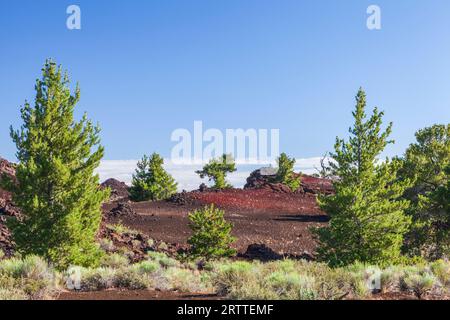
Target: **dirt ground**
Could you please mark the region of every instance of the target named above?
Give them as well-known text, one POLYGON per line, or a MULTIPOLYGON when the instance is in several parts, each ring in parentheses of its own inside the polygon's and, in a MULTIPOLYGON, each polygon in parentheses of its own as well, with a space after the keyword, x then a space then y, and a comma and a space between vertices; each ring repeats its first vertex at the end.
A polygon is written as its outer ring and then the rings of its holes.
MULTIPOLYGON (((313 253, 315 249, 315 243, 311 235, 310 228, 326 225, 328 217, 317 207, 315 195, 302 193, 281 193, 264 190, 241 190, 233 189, 220 192, 211 191, 188 193, 189 200, 187 204, 177 204, 166 201, 130 203, 134 210, 138 213, 138 217, 121 217, 111 222, 121 222, 125 225, 146 234, 154 239, 170 243, 186 244, 191 232, 188 226, 188 213, 209 204, 214 204, 225 210, 225 218, 234 224, 233 234, 237 239, 234 247, 243 254, 250 244, 264 244, 278 253, 293 256, 299 256, 313 253)), ((109 210, 114 207, 114 203, 105 206, 105 210, 109 210)))

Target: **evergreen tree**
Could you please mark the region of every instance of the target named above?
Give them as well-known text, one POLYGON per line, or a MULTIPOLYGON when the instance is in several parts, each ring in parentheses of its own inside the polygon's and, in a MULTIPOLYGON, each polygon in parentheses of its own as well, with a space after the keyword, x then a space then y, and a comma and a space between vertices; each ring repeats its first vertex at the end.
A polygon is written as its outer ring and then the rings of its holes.
POLYGON ((294 166, 296 161, 294 158, 290 158, 283 152, 278 159, 278 169, 276 178, 276 182, 285 184, 285 185, 289 186, 292 191, 297 191, 301 184, 301 178, 295 175, 294 166))
POLYGON ((109 190, 103 191, 99 188, 99 176, 93 174, 104 154, 104 149, 99 144, 99 127, 92 124, 85 115, 78 123, 74 119, 74 109, 80 98, 80 91, 78 86, 72 96, 69 86, 69 80, 67 74, 51 60, 47 60, 42 72, 42 79, 36 81, 36 95, 33 107, 27 101, 21 111, 23 124, 20 130, 15 131, 11 127, 11 136, 18 149, 17 156, 19 163, 16 168, 17 181, 7 180, 4 186, 13 193, 13 202, 20 207, 23 215, 22 219, 10 220, 9 225, 19 252, 25 255, 34 254, 45 257, 62 269, 70 265, 96 266, 102 253, 95 241, 101 221, 101 204, 109 195, 109 190))
POLYGON ((236 251, 229 246, 236 240, 231 236, 231 232, 233 225, 225 220, 224 215, 224 211, 217 209, 212 204, 209 208, 207 205, 204 209, 195 211, 189 214, 189 225, 194 234, 188 239, 188 242, 191 246, 191 255, 196 256, 203 257, 207 259, 232 256, 236 254, 236 251))
POLYGON ((213 180, 214 182, 214 188, 219 189, 231 188, 231 185, 226 181, 226 177, 227 173, 231 173, 237 171, 236 166, 233 157, 230 155, 223 154, 219 159, 212 159, 209 163, 204 166, 202 170, 196 172, 202 179, 208 177, 210 181, 213 180))
POLYGON ((137 163, 137 168, 132 180, 132 186, 130 190, 131 199, 135 201, 161 200, 169 198, 172 195, 177 192, 177 184, 171 175, 165 171, 163 167, 164 163, 164 159, 157 153, 153 153, 151 157, 144 155, 143 159, 137 163))
POLYGON ((416 142, 410 145, 405 154, 403 161, 403 166, 400 171, 400 176, 414 181, 413 187, 405 191, 405 198, 411 201, 408 211, 413 220, 413 227, 406 237, 406 248, 410 255, 421 255, 430 259, 437 259, 449 254, 450 243, 449 238, 450 229, 449 208, 450 198, 445 190, 448 186, 450 159, 450 125, 436 125, 420 130, 416 134, 416 142))
POLYGON ((356 97, 356 110, 352 113, 355 120, 354 126, 349 131, 351 135, 348 142, 338 138, 336 139, 335 152, 331 154, 330 169, 332 175, 339 178, 334 183, 335 194, 330 196, 319 196, 319 202, 322 209, 330 215, 330 224, 326 227, 315 230, 319 241, 318 253, 320 258, 333 266, 347 265, 357 261, 374 264, 394 263, 400 259, 400 252, 405 232, 409 229, 410 219, 403 214, 408 205, 408 200, 398 200, 410 183, 406 180, 399 182, 396 175, 399 165, 399 161, 389 161, 379 162, 377 158, 387 145, 393 142, 388 140, 392 126, 392 122, 383 133, 381 127, 384 113, 378 111, 376 107, 368 120, 365 113, 366 105, 366 95, 361 88, 356 97))

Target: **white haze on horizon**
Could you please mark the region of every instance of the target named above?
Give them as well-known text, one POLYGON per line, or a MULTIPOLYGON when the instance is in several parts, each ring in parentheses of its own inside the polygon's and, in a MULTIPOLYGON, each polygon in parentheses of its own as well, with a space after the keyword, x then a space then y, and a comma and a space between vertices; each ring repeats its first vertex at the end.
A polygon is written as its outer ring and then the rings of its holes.
MULTIPOLYGON (((202 179, 194 172, 202 168, 202 164, 174 164, 169 160, 165 158, 165 168, 174 178, 178 183, 178 191, 185 190, 189 191, 198 189, 199 185, 203 182, 208 183, 207 179, 202 179)), ((129 185, 131 184, 132 176, 135 170, 138 160, 103 160, 96 172, 99 174, 101 183, 109 178, 113 178, 124 182, 129 185)), ((241 188, 245 185, 246 180, 252 171, 268 165, 263 165, 256 163, 245 164, 237 162, 237 171, 228 175, 227 179, 234 187, 241 188)), ((320 168, 320 163, 321 157, 315 157, 311 158, 302 158, 296 159, 295 171, 307 174, 318 173, 316 168, 320 168)))

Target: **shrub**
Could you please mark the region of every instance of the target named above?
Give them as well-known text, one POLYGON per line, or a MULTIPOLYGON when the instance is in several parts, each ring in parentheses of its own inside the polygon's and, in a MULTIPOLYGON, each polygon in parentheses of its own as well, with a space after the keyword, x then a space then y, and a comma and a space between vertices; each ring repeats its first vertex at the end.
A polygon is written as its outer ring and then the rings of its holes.
POLYGON ((296 161, 294 158, 290 158, 283 152, 278 159, 278 169, 276 177, 276 182, 284 184, 288 186, 294 192, 298 190, 301 184, 301 178, 295 176, 294 170, 294 166, 296 161))
POLYGON ((56 280, 54 271, 50 269, 47 263, 42 259, 36 256, 29 256, 22 259, 16 258, 0 261, 0 287, 6 288, 12 290, 18 288, 22 292, 26 294, 28 299, 41 299, 50 296, 56 289, 56 280))
POLYGON ((232 224, 227 222, 224 217, 224 211, 217 209, 212 205, 201 210, 197 210, 189 214, 189 226, 193 232, 193 235, 189 238, 188 242, 191 246, 191 255, 196 256, 204 257, 207 259, 232 256, 236 254, 236 251, 229 246, 236 240, 231 236, 232 224))
POLYGON ((143 159, 138 162, 135 174, 133 175, 132 186, 130 190, 131 199, 135 201, 161 200, 169 198, 172 195, 177 191, 177 184, 171 175, 165 171, 163 167, 164 161, 162 157, 157 153, 153 153, 151 157, 144 155, 143 159))
POLYGON ((130 268, 124 268, 118 270, 114 278, 114 286, 117 288, 124 288, 132 290, 146 289, 148 287, 149 281, 145 276, 139 273, 136 269, 130 268))
POLYGON ((106 255, 102 258, 101 265, 102 267, 106 267, 116 269, 128 266, 129 262, 128 258, 122 255, 115 253, 114 254, 106 255))
POLYGON ((139 272, 143 274, 150 274, 154 273, 160 269, 160 265, 158 262, 152 261, 143 261, 133 266, 139 272))
POLYGON ((170 248, 168 246, 165 242, 161 242, 158 246, 158 250, 165 251, 166 251, 170 248))
POLYGON ((403 271, 401 266, 391 266, 381 271, 381 288, 383 292, 390 292, 394 291, 394 292, 400 289, 400 279, 401 279, 404 272, 403 271))
POLYGON ((214 188, 219 189, 231 188, 231 185, 227 183, 226 178, 226 174, 234 172, 237 170, 234 160, 231 155, 224 154, 218 159, 212 159, 209 163, 204 166, 202 170, 195 172, 200 176, 201 180, 208 176, 209 181, 214 181, 214 188))
POLYGON ((431 263, 430 267, 433 273, 439 280, 444 286, 450 285, 450 263, 447 261, 442 260, 438 260, 432 263, 431 263))
POLYGON ((36 279, 47 278, 51 276, 52 274, 47 263, 41 258, 36 256, 28 256, 23 259, 13 258, 0 262, 0 274, 5 274, 12 277, 17 278, 29 278, 36 279))
POLYGON ((200 277, 196 276, 189 270, 177 268, 170 268, 165 271, 165 275, 167 278, 169 283, 172 290, 176 290, 182 292, 201 292, 205 289, 201 281, 200 277))
POLYGON ((116 223, 118 224, 108 225, 107 226, 108 228, 120 235, 129 234, 133 235, 138 233, 138 231, 131 229, 121 223, 116 223))
POLYGON ((426 294, 433 289, 436 283, 436 278, 432 275, 428 273, 413 273, 411 274, 407 274, 403 279, 404 283, 408 289, 412 291, 416 295, 419 300, 426 294))
POLYGON ((106 238, 102 238, 101 240, 100 238, 100 248, 106 252, 112 252, 116 249, 114 245, 112 240, 106 238))
POLYGON ((0 262, 0 274, 2 274, 15 278, 21 277, 23 274, 23 260, 18 258, 12 258, 0 262))
POLYGON ((274 272, 269 275, 265 280, 270 289, 274 291, 276 295, 279 299, 296 300, 312 300, 317 298, 317 294, 315 290, 315 280, 313 277, 302 275, 295 273, 274 272))
POLYGON ((29 300, 28 296, 23 290, 14 288, 10 289, 6 288, 1 288, 0 286, 0 301, 14 300, 19 301, 25 300, 29 300))
POLYGON ((230 294, 234 292, 235 296, 238 288, 246 284, 249 284, 255 281, 256 265, 247 262, 240 261, 232 263, 221 263, 213 266, 213 283, 217 288, 219 295, 225 295, 230 294))
POLYGON ((109 268, 105 268, 101 268, 91 269, 81 269, 81 290, 86 291, 97 291, 112 288, 114 284, 116 273, 114 269, 109 268))
POLYGON ((166 254, 158 252, 148 252, 147 254, 150 260, 157 262, 161 267, 166 268, 174 267, 178 267, 180 263, 176 260, 167 256, 166 254))

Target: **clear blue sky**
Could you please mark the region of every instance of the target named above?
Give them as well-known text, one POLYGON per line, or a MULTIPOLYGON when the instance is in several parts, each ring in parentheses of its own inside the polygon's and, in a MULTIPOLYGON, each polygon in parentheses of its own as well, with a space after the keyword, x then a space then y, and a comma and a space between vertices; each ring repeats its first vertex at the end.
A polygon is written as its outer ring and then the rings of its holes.
POLYGON ((386 111, 386 120, 393 121, 396 145, 386 150, 389 155, 400 154, 412 140, 415 130, 436 123, 448 123, 450 119, 450 0, 344 0, 157 0, 141 1, 83 0, 79 1, 47 0, 12 1, 0 0, 0 155, 13 160, 15 149, 9 137, 9 125, 20 126, 19 106, 34 97, 34 83, 46 58, 51 56, 68 69, 72 80, 80 83, 83 97, 78 109, 102 125, 102 143, 106 146, 106 159, 135 159, 146 153, 157 151, 168 157, 173 144, 170 140, 171 132, 177 128, 192 128, 193 120, 202 120, 207 128, 280 128, 281 150, 297 157, 318 156, 331 149, 336 135, 345 136, 351 121, 351 114, 357 89, 362 86, 366 89, 370 106, 377 106, 386 111), (366 10, 369 4, 378 4, 382 10, 382 31, 369 31, 366 27, 366 10), (66 7, 71 4, 80 5, 82 12, 82 31, 71 31, 66 28, 66 7))

